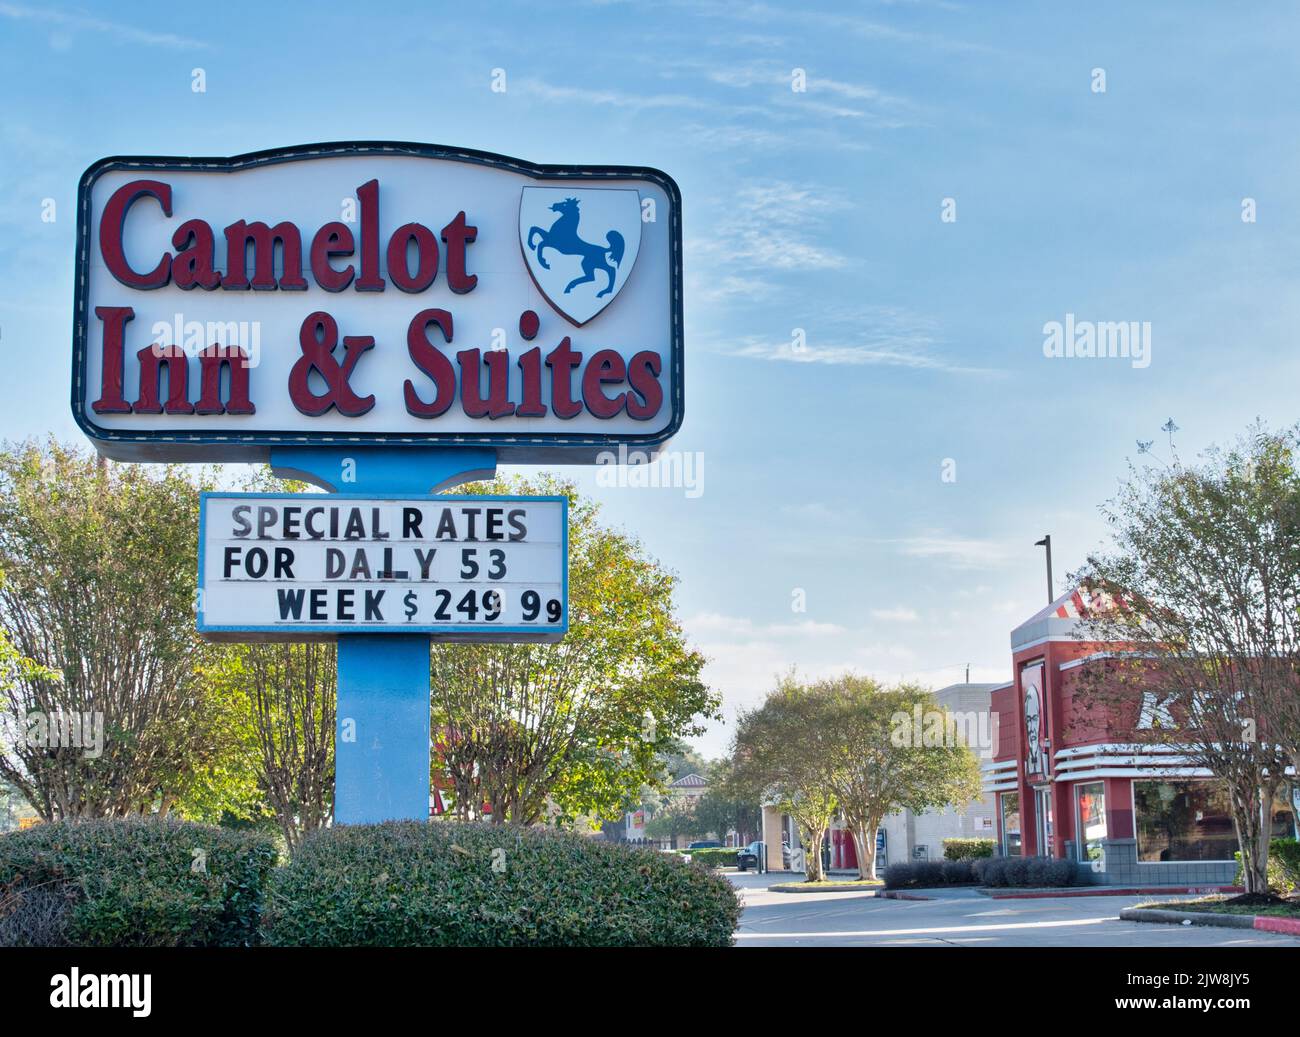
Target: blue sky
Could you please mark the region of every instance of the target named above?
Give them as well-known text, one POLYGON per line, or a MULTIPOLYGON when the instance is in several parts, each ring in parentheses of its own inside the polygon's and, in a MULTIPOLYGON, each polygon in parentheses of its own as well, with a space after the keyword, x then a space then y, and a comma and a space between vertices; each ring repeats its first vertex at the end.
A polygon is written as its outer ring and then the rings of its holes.
MULTIPOLYGON (((68 410, 75 189, 82 169, 107 154, 223 155, 320 140, 400 138, 471 147, 543 162, 649 164, 670 172, 683 189, 686 239, 687 419, 673 449, 703 453, 703 490, 597 487, 593 471, 571 471, 682 580, 678 607, 731 716, 791 665, 812 676, 844 669, 934 684, 1009 677, 1008 631, 1045 600, 1040 535, 1052 533, 1058 580, 1106 537, 1098 512, 1141 438, 1168 452, 1161 426, 1172 415, 1182 455, 1233 437, 1258 415, 1275 426, 1296 421, 1300 201, 1298 15, 1287 5, 1094 3, 1074 12, 1057 5, 914 2, 791 6, 758 3, 416 4, 230 4, 213 9, 151 3, 83 5, 0 3, 0 437, 79 436, 68 410), (1042 326, 1070 314, 1091 321, 1150 321, 1152 362, 1142 370, 1123 359, 1045 358, 1042 326), (205 69, 206 93, 191 91, 192 69, 205 69), (41 221, 43 199, 56 199, 55 222, 41 221), (1244 198, 1255 199, 1257 221, 1242 222, 1244 198), (940 219, 944 198, 955 200, 956 222, 940 219), (493 69, 506 71, 506 91, 491 90, 493 69), (944 458, 955 460, 956 482, 941 480, 944 458), (791 90, 793 69, 805 70, 807 90, 791 90), (806 612, 791 610, 795 590, 806 593, 806 612), (1095 92, 1093 69, 1105 69, 1105 93, 1095 92)), ((716 725, 699 745, 711 755, 724 750, 730 727, 716 725)))

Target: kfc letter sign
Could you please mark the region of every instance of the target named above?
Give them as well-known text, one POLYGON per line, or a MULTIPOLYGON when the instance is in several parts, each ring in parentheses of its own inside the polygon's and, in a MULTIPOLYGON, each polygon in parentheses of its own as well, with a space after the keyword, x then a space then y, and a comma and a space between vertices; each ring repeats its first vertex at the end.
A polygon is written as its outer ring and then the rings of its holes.
POLYGON ((354 143, 298 147, 225 159, 109 158, 92 165, 80 182, 72 402, 75 418, 103 454, 121 460, 259 460, 274 446, 492 447, 501 461, 587 462, 617 443, 653 448, 672 436, 684 417, 680 197, 675 183, 663 173, 645 168, 535 166, 495 155, 416 144, 354 143))

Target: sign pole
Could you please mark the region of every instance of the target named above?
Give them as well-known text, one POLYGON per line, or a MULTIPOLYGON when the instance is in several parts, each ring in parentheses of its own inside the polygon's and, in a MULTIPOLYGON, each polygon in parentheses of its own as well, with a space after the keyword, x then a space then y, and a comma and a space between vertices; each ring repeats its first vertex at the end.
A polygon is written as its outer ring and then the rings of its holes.
MULTIPOLYGON (((338 646, 334 821, 338 824, 363 824, 395 819, 428 820, 430 805, 430 639, 428 635, 340 634, 338 646)), ((271 469, 277 476, 311 482, 329 492, 402 493, 437 493, 469 480, 493 477, 497 458, 493 450, 477 448, 310 448, 272 448, 271 469)))

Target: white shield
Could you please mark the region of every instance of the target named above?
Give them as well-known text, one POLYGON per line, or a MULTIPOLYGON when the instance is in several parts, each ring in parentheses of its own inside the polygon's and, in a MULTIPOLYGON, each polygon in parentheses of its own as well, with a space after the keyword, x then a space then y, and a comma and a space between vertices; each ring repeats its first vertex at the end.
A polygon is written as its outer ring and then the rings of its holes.
POLYGON ((553 308, 578 327, 587 323, 614 300, 630 276, 640 247, 641 215, 639 192, 625 189, 549 188, 522 188, 519 223, 520 239, 525 261, 536 284, 553 308))

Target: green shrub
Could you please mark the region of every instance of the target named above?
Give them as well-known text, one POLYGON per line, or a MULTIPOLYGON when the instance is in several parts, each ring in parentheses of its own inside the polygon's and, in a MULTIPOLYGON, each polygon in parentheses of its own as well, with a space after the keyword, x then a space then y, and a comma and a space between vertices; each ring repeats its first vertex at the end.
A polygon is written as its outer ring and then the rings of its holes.
POLYGON ((943 840, 943 855, 946 860, 952 861, 989 858, 993 857, 995 845, 994 840, 975 838, 949 838, 943 840))
POLYGON ((264 891, 278 855, 275 846, 266 836, 173 820, 132 818, 62 821, 0 836, 0 941, 9 944, 102 947, 240 946, 257 942, 264 891))
MULTIPOLYGON (((1300 888, 1300 840, 1289 838, 1271 840, 1269 846, 1269 858, 1267 868, 1267 879, 1269 890, 1288 897, 1300 888)), ((1244 881, 1244 871, 1241 864, 1241 855, 1239 851, 1234 854, 1238 866, 1234 884, 1242 885, 1244 881)))
POLYGON ((1005 885, 1009 887, 1027 886, 1029 873, 1030 863, 1029 859, 1022 857, 1011 857, 1006 859, 1003 873, 1005 885))
POLYGON ((388 822, 377 825, 338 826, 305 839, 293 861, 275 875, 264 915, 265 942, 296 946, 730 946, 741 908, 730 882, 674 855, 597 840, 570 833, 497 825, 406 822, 388 822))
POLYGON ((686 851, 692 861, 713 868, 738 866, 738 848, 705 848, 686 851))
POLYGON ((920 861, 891 864, 885 869, 884 882, 887 889, 920 888, 933 888, 946 885, 968 884, 975 880, 971 861, 920 861))
POLYGON ((995 888, 1018 887, 1064 887, 1074 885, 1077 877, 1077 866, 1074 861, 1044 857, 995 857, 972 860, 971 865, 975 881, 986 887, 995 888))

